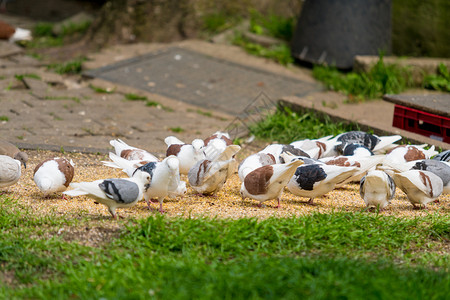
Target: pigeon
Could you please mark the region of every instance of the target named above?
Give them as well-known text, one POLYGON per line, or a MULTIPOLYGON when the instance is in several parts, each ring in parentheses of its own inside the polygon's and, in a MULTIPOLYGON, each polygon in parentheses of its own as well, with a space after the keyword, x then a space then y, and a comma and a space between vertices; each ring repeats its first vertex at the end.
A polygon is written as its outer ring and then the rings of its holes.
POLYGON ((164 139, 164 140, 167 146, 168 147, 172 145, 173 144, 185 144, 185 143, 176 137, 174 136, 169 136, 164 139))
POLYGON ((275 158, 272 154, 268 153, 256 153, 249 156, 243 160, 240 164, 238 168, 238 175, 241 181, 244 181, 245 176, 252 171, 258 168, 263 166, 276 164, 276 162, 275 158))
POLYGON ((306 203, 312 205, 314 198, 319 197, 329 192, 334 189, 336 185, 353 176, 358 170, 357 166, 345 167, 323 164, 306 164, 297 168, 294 175, 290 180, 287 185, 288 190, 295 195, 310 198, 306 203))
POLYGON ((350 143, 352 144, 347 144, 343 150, 343 156, 353 156, 362 157, 373 156, 374 154, 370 149, 363 145, 355 143, 350 143))
POLYGON ((447 151, 444 151, 438 154, 431 159, 436 160, 442 161, 449 162, 450 162, 450 150, 445 150, 447 151))
POLYGON ((24 166, 26 169, 26 163, 28 160, 28 155, 24 152, 21 151, 14 145, 13 144, 3 140, 0 140, 0 155, 6 155, 20 161, 24 166))
POLYGON ((2 188, 10 186, 15 184, 19 179, 21 175, 21 162, 6 155, 0 155, 0 188, 2 188))
POLYGON ((117 155, 128 160, 137 160, 149 162, 153 162, 158 161, 158 158, 145 150, 141 149, 131 146, 127 145, 126 143, 119 139, 115 139, 117 140, 112 140, 110 141, 110 145, 114 147, 116 155, 117 155))
POLYGON ((71 182, 73 178, 74 174, 74 166, 73 162, 66 159, 65 158, 55 157, 43 161, 36 166, 34 170, 34 181, 37 186, 43 193, 45 197, 46 197, 52 193, 65 191, 71 182))
POLYGON ((399 145, 386 154, 385 160, 384 160, 383 164, 397 163, 400 164, 416 160, 428 159, 436 154, 435 147, 431 145, 430 149, 426 150, 424 148, 425 145, 399 145))
MULTIPOLYGON (((401 164, 389 162, 386 166, 396 172, 404 172, 410 170, 420 170, 427 171, 431 172, 440 177, 443 182, 443 194, 450 194, 450 165, 447 163, 442 161, 430 159, 423 160, 419 160, 402 163, 401 164)), ((386 170, 388 174, 388 170, 386 170)), ((393 172, 389 173, 393 174, 393 172)))
POLYGON ((12 43, 15 42, 25 40, 32 40, 32 35, 30 30, 17 27, 13 27, 13 26, 5 22, 0 20, 0 39, 7 40, 12 43))
POLYGON ((209 195, 214 194, 221 189, 231 174, 229 171, 230 165, 234 161, 232 157, 240 150, 240 146, 236 145, 228 145, 219 157, 214 160, 205 159, 198 162, 189 170, 188 175, 189 183, 195 192, 204 195, 209 195))
POLYGON ((129 178, 121 178, 103 179, 90 182, 71 183, 70 186, 74 189, 63 192, 63 194, 70 196, 75 196, 86 195, 92 198, 97 202, 107 206, 110 213, 114 219, 117 218, 116 209, 121 208, 130 207, 134 205, 143 198, 143 194, 150 183, 150 174, 140 171, 136 171, 133 177, 129 178))
POLYGON ((341 183, 337 183, 337 187, 341 187, 343 184, 354 181, 360 181, 363 176, 371 169, 376 167, 377 165, 382 163, 385 157, 384 155, 375 155, 367 157, 365 156, 360 157, 350 156, 338 156, 319 159, 323 162, 328 165, 333 165, 345 167, 353 167, 351 166, 357 167, 357 171, 350 177, 341 183))
MULTIPOLYGON (((274 156, 277 164, 283 163, 285 162, 282 156, 280 156, 284 153, 288 152, 293 155, 296 156, 300 156, 309 158, 311 157, 309 153, 293 146, 288 144, 271 144, 264 148, 263 150, 259 151, 259 153, 263 153, 270 154, 274 156)), ((313 152, 311 156, 315 156, 318 153, 319 149, 314 149, 310 152, 313 152)))
POLYGON ((361 131, 350 131, 338 135, 331 140, 336 142, 334 149, 337 153, 342 154, 344 149, 347 144, 356 143, 362 145, 366 147, 370 150, 374 152, 382 152, 386 148, 390 148, 392 144, 401 139, 401 135, 385 136, 379 137, 379 136, 361 131), (336 143, 340 142, 340 144, 336 143))
POLYGON ((204 142, 200 139, 194 139, 191 144, 172 144, 167 148, 166 153, 166 158, 172 155, 176 156, 179 160, 179 170, 180 174, 187 174, 192 166, 199 161, 205 158, 205 155, 203 151, 204 142))
POLYGON ((289 144, 297 148, 302 149, 305 151, 316 149, 316 147, 318 151, 316 155, 310 157, 316 159, 329 156, 329 153, 335 145, 335 141, 330 141, 329 139, 333 136, 327 136, 317 139, 310 140, 310 139, 301 140, 290 143, 289 144))
POLYGON ((395 183, 406 195, 408 199, 411 203, 415 209, 419 209, 422 204, 425 209, 427 204, 435 200, 440 196, 443 191, 443 183, 440 177, 428 171, 416 170, 411 170, 403 172, 394 174, 394 179, 395 183))
POLYGON ((159 209, 160 213, 164 213, 163 206, 163 201, 165 197, 169 195, 169 187, 173 188, 176 187, 176 189, 172 192, 176 193, 177 190, 180 189, 179 184, 175 184, 179 175, 179 159, 175 156, 171 155, 160 162, 151 162, 147 164, 136 169, 134 172, 140 171, 147 172, 151 177, 151 181, 146 190, 144 194, 145 200, 150 210, 150 201, 154 202, 156 198, 160 205, 159 209))
POLYGON ((259 201, 259 206, 261 207, 263 202, 272 199, 277 199, 278 202, 277 209, 280 205, 280 200, 283 190, 287 183, 292 177, 297 168, 304 163, 302 160, 298 159, 284 164, 277 164, 262 166, 247 174, 247 175, 241 185, 240 192, 242 199, 249 198, 259 201))
POLYGON ((121 169, 130 177, 132 177, 136 170, 139 169, 148 173, 151 175, 151 186, 152 188, 149 193, 149 197, 145 198, 150 209, 149 201, 152 197, 153 194, 156 199, 162 192, 159 190, 164 190, 164 186, 166 186, 167 193, 171 198, 184 195, 187 191, 186 186, 186 182, 180 180, 179 167, 179 163, 172 160, 179 160, 174 156, 170 156, 170 160, 167 158, 160 162, 151 162, 143 164, 139 161, 129 161, 110 152, 109 156, 112 161, 103 161, 103 165, 121 169), (168 178, 167 181, 161 178, 166 176, 164 172, 159 171, 166 168, 169 160, 174 170, 168 178), (161 189, 154 188, 153 184, 161 186, 161 189), (154 176, 157 176, 158 180, 154 183, 154 176), (159 179, 160 174, 164 175, 159 179))
POLYGON ((393 198, 395 194, 396 186, 391 176, 382 171, 378 170, 372 170, 367 173, 360 181, 360 195, 363 200, 368 208, 372 206, 377 208, 380 210, 386 207, 390 202, 393 198))
POLYGON ((204 144, 206 148, 207 147, 211 141, 219 139, 224 141, 226 146, 232 145, 233 143, 233 141, 231 139, 229 134, 225 132, 216 131, 213 135, 212 135, 204 140, 204 144))

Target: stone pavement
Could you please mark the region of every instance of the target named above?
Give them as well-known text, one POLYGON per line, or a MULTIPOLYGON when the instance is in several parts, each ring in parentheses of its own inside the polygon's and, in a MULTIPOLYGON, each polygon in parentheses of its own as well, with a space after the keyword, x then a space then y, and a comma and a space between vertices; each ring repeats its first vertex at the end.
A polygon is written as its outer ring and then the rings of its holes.
MULTIPOLYGON (((120 138, 131 145, 146 149, 157 154, 164 154, 166 146, 163 141, 166 136, 174 135, 188 143, 195 138, 208 136, 218 130, 223 130, 236 121, 235 116, 218 109, 209 109, 184 102, 157 93, 131 87, 124 84, 78 76, 61 76, 41 66, 39 61, 25 55, 20 47, 6 43, 0 43, 0 137, 10 141, 25 149, 43 149, 73 151, 100 152, 105 153, 110 150, 109 139, 120 138), (127 92, 147 97, 149 105, 144 101, 132 101, 124 99, 127 92), (99 87, 109 93, 100 93, 99 87)), ((448 150, 449 145, 391 127, 393 104, 381 100, 368 102, 364 104, 343 104, 343 95, 332 92, 323 92, 312 78, 309 69, 293 66, 287 68, 268 60, 248 55, 238 47, 195 40, 190 40, 170 44, 143 44, 121 45, 105 49, 100 52, 89 55, 89 60, 83 64, 83 69, 88 70, 96 69, 123 60, 173 47, 178 47, 244 66, 306 83, 318 88, 309 90, 303 95, 286 94, 273 100, 280 98, 296 105, 326 112, 341 119, 354 121, 382 131, 387 134, 399 133, 415 141, 434 144, 448 150)), ((258 90, 254 89, 254 95, 258 96, 258 90)))

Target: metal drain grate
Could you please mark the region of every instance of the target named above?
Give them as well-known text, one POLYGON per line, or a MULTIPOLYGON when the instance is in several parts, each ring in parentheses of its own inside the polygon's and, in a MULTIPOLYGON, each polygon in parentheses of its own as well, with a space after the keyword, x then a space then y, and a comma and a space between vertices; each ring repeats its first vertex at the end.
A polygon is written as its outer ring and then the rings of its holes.
POLYGON ((271 99, 277 99, 283 96, 295 95, 302 96, 314 91, 318 90, 318 86, 311 83, 253 68, 201 54, 190 50, 172 47, 160 52, 148 54, 83 73, 90 77, 96 77, 141 89, 208 109, 219 110, 233 115, 239 116, 250 103, 262 92, 269 95, 271 99))

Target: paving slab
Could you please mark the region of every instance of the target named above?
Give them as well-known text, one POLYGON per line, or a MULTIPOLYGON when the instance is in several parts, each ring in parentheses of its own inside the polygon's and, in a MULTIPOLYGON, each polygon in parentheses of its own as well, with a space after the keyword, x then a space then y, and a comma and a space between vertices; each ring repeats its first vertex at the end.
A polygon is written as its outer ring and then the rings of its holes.
POLYGON ((402 94, 394 95, 388 94, 383 96, 383 100, 408 107, 417 109, 422 111, 431 113, 437 115, 446 117, 450 117, 450 94, 442 94, 420 95, 416 95, 402 94))

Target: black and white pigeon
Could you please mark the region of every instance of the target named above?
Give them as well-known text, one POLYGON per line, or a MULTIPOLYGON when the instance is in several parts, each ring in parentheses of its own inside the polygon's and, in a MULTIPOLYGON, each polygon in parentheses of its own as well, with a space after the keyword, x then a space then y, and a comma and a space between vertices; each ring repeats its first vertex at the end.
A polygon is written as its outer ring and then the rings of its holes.
POLYGON ((245 176, 249 173, 260 167, 270 165, 276 164, 276 161, 275 156, 269 153, 256 153, 251 155, 246 158, 239 164, 238 171, 238 175, 241 181, 244 181, 245 176))
POLYGON ((158 161, 158 158, 154 155, 145 150, 134 147, 127 144, 121 140, 120 139, 110 140, 110 145, 114 147, 116 155, 117 155, 127 160, 136 160, 148 162, 153 162, 158 161))
POLYGON ((380 210, 386 207, 390 202, 393 198, 395 194, 396 186, 394 181, 391 176, 384 172, 379 170, 371 170, 361 179, 360 184, 360 195, 366 204, 367 208, 372 207, 378 208, 380 210))
POLYGON ((121 178, 103 179, 90 182, 71 183, 70 186, 74 189, 63 192, 63 194, 74 197, 77 196, 86 195, 92 198, 97 202, 107 206, 109 211, 113 218, 117 218, 116 209, 119 208, 124 208, 134 206, 138 201, 142 199, 146 188, 150 182, 150 174, 145 172, 137 171, 132 178, 121 178))
POLYGON ((43 193, 45 197, 53 193, 65 191, 71 182, 73 178, 74 174, 74 165, 72 160, 68 160, 65 158, 59 157, 55 157, 44 160, 35 167, 33 179, 36 185, 43 193))
POLYGON ((297 168, 305 162, 298 159, 284 164, 276 164, 263 166, 254 170, 247 175, 241 185, 240 191, 242 199, 249 198, 259 201, 259 207, 265 201, 273 199, 277 199, 279 208, 280 204, 280 200, 283 190, 287 183, 292 177, 297 168))
POLYGON ((313 156, 316 156, 318 152, 318 149, 314 149, 311 153, 307 153, 309 152, 302 149, 297 148, 289 144, 272 144, 267 146, 262 150, 258 153, 263 153, 270 154, 274 156, 277 164, 284 163, 285 163, 284 158, 283 160, 282 154, 287 152, 295 156, 300 156, 309 158, 313 156))
POLYGON ((11 156, 4 155, 0 155, 0 188, 3 188, 8 187, 17 183, 20 178, 21 174, 21 163, 20 161, 10 157, 11 156))
POLYGON ((408 199, 416 210, 422 205, 424 209, 428 203, 434 201, 442 194, 443 190, 443 183, 440 177, 431 172, 427 171, 417 170, 411 170, 403 172, 394 174, 394 180, 396 184, 406 195, 408 199))
MULTIPOLYGON (((450 194, 450 166, 447 162, 437 160, 429 159, 423 160, 417 160, 404 163, 393 163, 391 162, 385 165, 385 167, 390 168, 395 172, 404 172, 410 170, 420 170, 427 171, 431 172, 440 177, 443 182, 443 194, 450 194)), ((386 173, 394 174, 387 169, 386 168, 386 173)))
POLYGON ((158 201, 160 205, 159 209, 160 213, 164 213, 163 206, 163 202, 166 196, 167 196, 171 193, 179 193, 178 189, 185 187, 185 183, 177 183, 179 176, 179 159, 175 156, 171 155, 160 162, 152 162, 138 168, 139 171, 147 172, 151 177, 151 181, 144 194, 144 198, 150 210, 150 201, 153 202, 158 201), (169 191, 169 189, 177 187, 175 188, 177 189, 169 191))
POLYGON ((288 190, 295 195, 308 198, 307 204, 314 205, 313 201, 314 198, 322 196, 331 191, 335 188, 337 184, 341 183, 350 178, 358 171, 357 167, 344 167, 320 163, 318 164, 306 164, 299 167, 297 169, 287 185, 288 190))
POLYGON ((9 142, 4 140, 0 140, 0 155, 6 155, 19 161, 23 164, 26 169, 26 163, 28 160, 28 155, 24 152, 19 150, 19 148, 13 144, 9 142))
POLYGON ((446 150, 446 151, 441 152, 434 156, 432 159, 435 160, 447 162, 450 162, 450 150, 446 150))
POLYGON ((380 154, 387 149, 390 149, 395 142, 401 139, 401 135, 385 136, 379 136, 365 132, 361 131, 350 131, 338 135, 331 140, 336 142, 334 149, 336 153, 331 155, 343 154, 342 153, 347 144, 357 143, 364 146, 375 153, 376 152, 380 154))
MULTIPOLYGON (((204 145, 203 140, 199 139, 194 139, 191 144, 170 144, 166 151, 166 158, 172 155, 176 156, 179 160, 179 164, 180 174, 186 174, 190 171, 188 170, 199 161, 205 158, 205 155, 203 151, 204 145)), ((166 137, 166 144, 170 142, 168 140, 166 137)))
POLYGON ((193 189, 196 192, 203 195, 210 195, 214 194, 222 188, 226 181, 232 173, 229 169, 233 167, 234 160, 233 156, 242 148, 237 145, 229 145, 219 156, 213 160, 207 158, 198 162, 189 170, 188 175, 189 184, 193 189))
POLYGON ((351 156, 362 157, 373 156, 374 154, 369 148, 363 145, 356 143, 350 143, 352 144, 347 144, 343 150, 343 156, 351 156))

